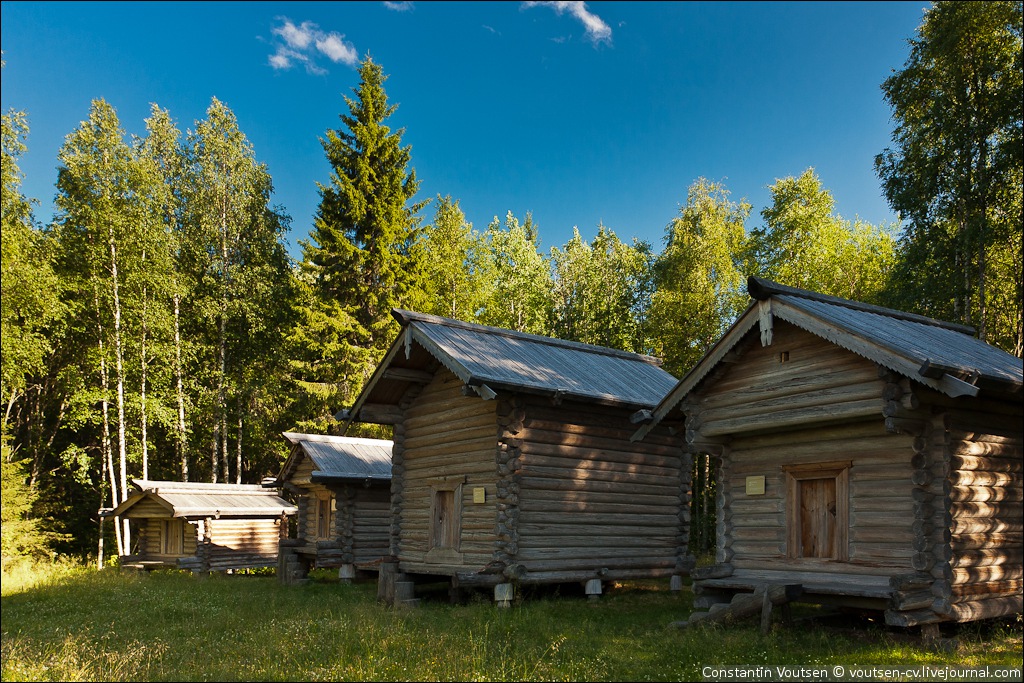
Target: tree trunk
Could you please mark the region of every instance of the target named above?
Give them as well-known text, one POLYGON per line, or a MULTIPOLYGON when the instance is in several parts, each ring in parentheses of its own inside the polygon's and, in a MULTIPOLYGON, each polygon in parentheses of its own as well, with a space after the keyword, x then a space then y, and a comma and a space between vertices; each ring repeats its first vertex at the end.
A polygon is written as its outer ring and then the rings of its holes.
POLYGON ((243 431, 243 418, 240 414, 238 421, 237 429, 236 452, 236 484, 242 484, 242 453, 243 431))
MULTIPOLYGON (((127 499, 128 493, 125 412, 123 353, 121 337, 121 311, 120 304, 116 246, 112 228, 108 228, 111 273, 114 313, 114 330, 115 364, 117 392, 118 428, 118 450, 120 470, 120 492, 122 501, 127 499)), ((130 553, 131 543, 130 529, 128 520, 122 520, 123 529, 122 533, 126 554, 130 553)))
POLYGON ((174 286, 175 290, 173 299, 174 305, 175 368, 178 415, 176 441, 177 453, 181 466, 181 473, 182 481, 187 482, 189 478, 189 466, 187 446, 183 383, 183 371, 181 357, 180 319, 180 297, 177 280, 175 279, 174 286))
MULTIPOLYGON (((107 470, 103 478, 110 483, 111 499, 111 507, 116 508, 119 504, 119 499, 110 441, 109 406, 108 396, 109 382, 107 374, 103 339, 104 333, 100 317, 101 313, 98 294, 98 286, 94 281, 94 301, 98 318, 97 326, 101 390, 102 434, 101 449, 101 469, 107 470)), ((119 520, 115 517, 115 540, 119 556, 124 554, 123 542, 119 520)))
MULTIPOLYGON (((142 480, 148 480, 148 441, 147 406, 146 402, 147 392, 147 347, 147 288, 143 285, 142 298, 141 340, 140 353, 140 407, 142 466, 142 480)), ((145 268, 145 249, 142 253, 143 268, 145 268)))
POLYGON ((227 210, 226 197, 222 200, 220 233, 222 262, 221 266, 221 306, 219 330, 220 334, 219 345, 219 365, 218 396, 220 411, 223 478, 226 483, 229 478, 229 470, 227 436, 226 372, 226 325, 228 313, 228 293, 229 285, 228 278, 227 210))

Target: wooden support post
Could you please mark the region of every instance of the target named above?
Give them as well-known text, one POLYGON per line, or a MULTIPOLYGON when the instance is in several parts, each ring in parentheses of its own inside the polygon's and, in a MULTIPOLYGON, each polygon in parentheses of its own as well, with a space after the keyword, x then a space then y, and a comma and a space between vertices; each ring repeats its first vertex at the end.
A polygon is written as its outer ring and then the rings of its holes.
POLYGON ((755 615, 760 611, 764 622, 765 609, 764 605, 766 600, 770 605, 782 605, 798 598, 803 593, 803 587, 798 584, 780 585, 760 586, 752 593, 742 593, 736 594, 728 605, 723 605, 709 612, 695 612, 691 614, 688 621, 675 621, 670 625, 682 628, 696 624, 723 624, 755 615))
POLYGON ((396 606, 410 607, 418 605, 418 601, 415 597, 415 582, 407 580, 397 580, 394 584, 394 594, 393 605, 396 606))
POLYGON ((379 567, 379 571, 377 600, 386 604, 393 604, 395 593, 395 585, 398 575, 398 563, 382 562, 379 567))
POLYGON ((683 576, 675 574, 670 577, 670 592, 678 592, 682 591, 683 587, 683 576))
POLYGON ((762 635, 767 635, 770 630, 771 624, 772 601, 768 589, 763 592, 761 612, 760 629, 762 635))
POLYGON ((589 600, 597 600, 602 593, 602 583, 600 579, 589 579, 585 585, 585 592, 589 600))
POLYGON ((497 607, 510 607, 514 594, 514 585, 510 583, 502 583, 496 585, 494 588, 494 599, 497 607))
POLYGON ((355 578, 356 572, 354 564, 343 564, 339 569, 339 579, 344 583, 351 583, 354 578, 355 578))

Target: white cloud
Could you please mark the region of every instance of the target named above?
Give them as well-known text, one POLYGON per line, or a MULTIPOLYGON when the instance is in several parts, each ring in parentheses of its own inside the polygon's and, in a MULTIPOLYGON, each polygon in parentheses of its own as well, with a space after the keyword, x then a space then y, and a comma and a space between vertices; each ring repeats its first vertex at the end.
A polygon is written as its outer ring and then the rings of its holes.
POLYGON ((342 35, 333 32, 316 40, 316 48, 322 53, 336 63, 341 62, 351 66, 355 64, 358 60, 358 55, 354 47, 351 43, 345 43, 342 35))
POLYGON ((301 50, 306 49, 313 40, 317 29, 317 25, 309 21, 303 22, 300 26, 296 26, 290 21, 285 18, 283 26, 273 29, 272 33, 282 37, 290 47, 301 50))
POLYGON ((385 1, 384 4, 387 9, 402 12, 414 10, 414 3, 411 1, 403 1, 399 2, 393 1, 385 1))
POLYGON ((585 29, 587 38, 596 44, 602 42, 611 45, 612 29, 598 16, 590 12, 585 2, 577 1, 558 0, 556 1, 530 1, 522 3, 522 8, 527 9, 540 6, 552 8, 559 16, 567 12, 581 22, 585 29))
POLYGON ((327 70, 316 63, 317 54, 323 55, 335 63, 343 63, 353 67, 358 61, 358 54, 353 44, 345 41, 342 34, 335 32, 323 32, 318 25, 310 21, 305 21, 297 25, 287 18, 280 18, 282 25, 271 29, 272 34, 284 41, 268 59, 270 66, 276 70, 285 70, 302 63, 308 73, 319 75, 327 74, 327 70))

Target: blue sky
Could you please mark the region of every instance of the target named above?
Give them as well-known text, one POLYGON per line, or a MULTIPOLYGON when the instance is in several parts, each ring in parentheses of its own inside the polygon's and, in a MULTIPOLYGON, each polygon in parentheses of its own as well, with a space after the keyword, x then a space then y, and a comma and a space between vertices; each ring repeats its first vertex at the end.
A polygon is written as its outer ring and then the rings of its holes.
POLYGON ((300 256, 295 240, 308 236, 318 201, 317 182, 327 183, 330 172, 319 139, 347 108, 343 99, 358 84, 357 61, 368 54, 383 67, 389 99, 399 107, 388 123, 402 128, 421 185, 419 199, 450 194, 478 230, 510 210, 519 218, 532 211, 545 250, 566 243, 575 225, 588 240, 601 222, 624 240, 639 238, 661 249, 666 227, 685 202, 687 189, 699 176, 724 183, 735 200, 746 199, 754 206, 748 229, 759 226, 772 182, 813 167, 835 198, 839 215, 879 224, 895 221, 873 169, 873 157, 891 143, 891 111, 882 98, 880 83, 903 64, 928 2, 588 2, 227 2, 2 2, 2 108, 26 111, 30 127, 27 152, 21 160, 25 194, 39 200, 36 217, 45 223, 51 217, 58 148, 87 115, 92 99, 103 98, 113 105, 128 133, 142 134, 151 101, 168 110, 183 131, 195 126, 215 96, 228 105, 275 181, 274 202, 292 217, 291 253, 300 256))

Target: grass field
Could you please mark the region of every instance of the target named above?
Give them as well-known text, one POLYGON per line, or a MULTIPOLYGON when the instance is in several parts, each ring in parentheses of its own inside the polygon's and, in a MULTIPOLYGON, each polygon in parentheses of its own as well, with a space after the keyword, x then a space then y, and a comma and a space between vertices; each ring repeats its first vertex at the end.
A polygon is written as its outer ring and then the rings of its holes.
POLYGON ((152 681, 319 680, 351 681, 432 680, 546 680, 701 681, 704 665, 882 665, 1021 666, 1022 626, 1014 619, 943 631, 951 640, 943 650, 927 646, 912 632, 893 630, 864 619, 837 621, 814 608, 796 607, 789 623, 776 622, 770 634, 762 636, 756 622, 722 628, 679 630, 668 625, 690 614, 691 593, 671 593, 664 582, 641 582, 612 586, 598 601, 589 601, 572 587, 518 601, 509 609, 495 608, 483 593, 462 605, 449 605, 442 590, 415 609, 390 608, 377 604, 375 582, 341 584, 328 572, 315 572, 317 580, 304 586, 282 587, 273 576, 240 575, 199 577, 171 571, 140 574, 110 569, 99 572, 70 564, 5 571, 2 583, 2 677, 4 681, 148 680, 152 681))

